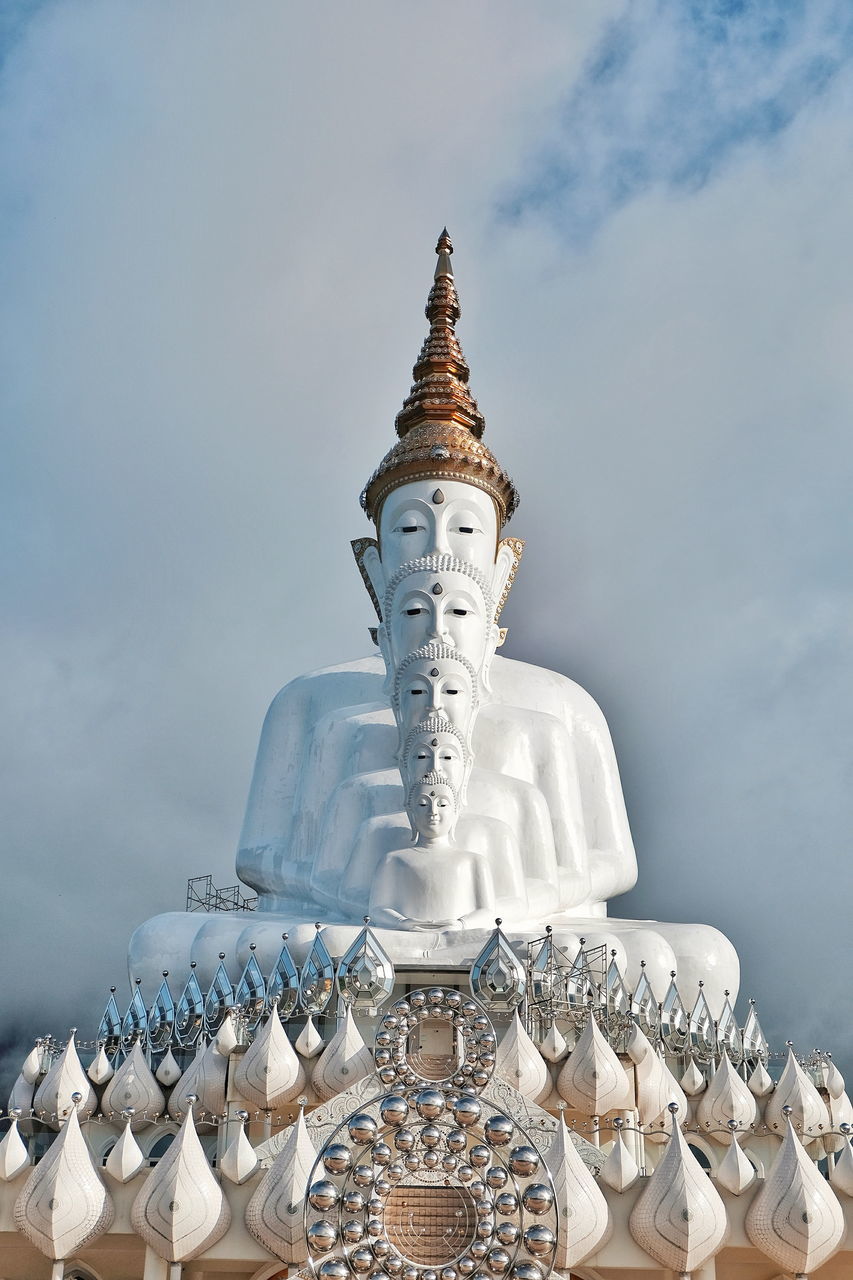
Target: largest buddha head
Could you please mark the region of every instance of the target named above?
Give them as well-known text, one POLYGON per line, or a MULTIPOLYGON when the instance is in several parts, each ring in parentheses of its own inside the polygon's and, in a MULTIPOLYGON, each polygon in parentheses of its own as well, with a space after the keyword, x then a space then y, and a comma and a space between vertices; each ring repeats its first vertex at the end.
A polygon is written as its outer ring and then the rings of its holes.
POLYGON ((488 684, 488 667, 500 637, 498 622, 523 546, 518 539, 500 539, 501 530, 517 508, 518 498, 513 482, 481 439, 486 424, 468 388, 469 371, 454 331, 460 311, 450 260, 452 246, 445 230, 437 245, 438 262, 426 309, 430 330, 413 370, 414 384, 396 420, 398 439, 373 474, 361 494, 361 505, 376 527, 378 539, 358 539, 352 546, 379 618, 377 639, 390 679, 407 652, 431 641, 450 643, 463 650, 488 684))

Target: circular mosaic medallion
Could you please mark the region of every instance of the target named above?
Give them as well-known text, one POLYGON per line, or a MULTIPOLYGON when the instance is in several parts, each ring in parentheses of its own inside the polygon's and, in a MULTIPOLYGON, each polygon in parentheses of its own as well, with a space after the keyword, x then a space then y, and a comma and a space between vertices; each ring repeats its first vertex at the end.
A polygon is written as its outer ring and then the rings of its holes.
POLYGON ((311 1269, 324 1280, 343 1280, 352 1276, 396 1280, 464 1280, 469 1276, 515 1280, 546 1280, 552 1268, 557 1234, 556 1200, 551 1175, 524 1129, 485 1098, 424 1082, 372 1100, 338 1127, 322 1149, 311 1172, 305 1206, 305 1226, 311 1269))
POLYGON ((381 1020, 375 1036, 373 1054, 379 1080, 389 1089, 432 1087, 446 1096, 452 1092, 478 1093, 488 1084, 495 1066, 496 1037, 493 1025, 478 1002, 453 989, 433 987, 412 992, 395 1002, 381 1020))

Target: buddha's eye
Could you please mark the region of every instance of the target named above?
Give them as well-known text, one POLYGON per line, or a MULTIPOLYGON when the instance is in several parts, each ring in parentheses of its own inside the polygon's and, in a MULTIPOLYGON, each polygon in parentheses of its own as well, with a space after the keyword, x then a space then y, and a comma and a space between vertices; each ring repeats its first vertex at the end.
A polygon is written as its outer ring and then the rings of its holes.
POLYGON ((411 617, 420 615, 424 611, 421 606, 416 606, 405 609, 406 614, 411 617))
POLYGON ((408 525, 404 526, 401 526, 396 530, 404 534, 412 534, 418 532, 420 526, 414 525, 408 525))
POLYGON ((470 526, 460 526, 458 531, 463 534, 469 535, 474 533, 474 528, 470 526))
POLYGON ((422 689, 417 688, 410 690, 410 696, 422 696, 426 691, 422 689))
POLYGON ((449 696, 455 696, 459 693, 459 689, 451 687, 447 687, 445 690, 445 694, 449 696))
POLYGON ((449 751, 441 752, 439 758, 443 761, 452 761, 453 757, 449 751))
POLYGON ((418 750, 416 757, 417 760, 427 760, 427 755, 424 750, 418 750))
POLYGON ((455 616, 462 617, 467 616, 470 611, 463 608, 454 608, 452 611, 455 616))

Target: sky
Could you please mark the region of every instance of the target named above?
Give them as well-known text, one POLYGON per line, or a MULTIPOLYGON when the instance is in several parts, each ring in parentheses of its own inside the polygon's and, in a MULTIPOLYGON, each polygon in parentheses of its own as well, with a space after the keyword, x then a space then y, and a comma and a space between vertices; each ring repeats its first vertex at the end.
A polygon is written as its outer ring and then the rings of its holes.
POLYGON ((853 1072, 848 925, 853 817, 851 530, 853 363, 853 11, 846 1, 539 0, 520 9, 508 0, 294 4, 51 0, 4 5, 0 37, 0 768, 7 979, 0 990, 0 1056, 16 1065, 37 1033, 93 1035, 111 984, 126 998, 125 943, 138 922, 184 904, 188 876, 234 883, 234 855, 263 714, 276 689, 300 672, 367 652, 371 610, 347 542, 369 531, 357 495, 388 446, 421 341, 437 233, 448 224, 463 312, 458 328, 491 446, 522 492, 511 532, 526 539, 525 558, 505 614, 508 654, 563 671, 592 691, 611 724, 638 855, 638 888, 611 905, 613 915, 716 924, 742 956, 741 1019, 751 995, 774 1046, 828 1049, 853 1072))

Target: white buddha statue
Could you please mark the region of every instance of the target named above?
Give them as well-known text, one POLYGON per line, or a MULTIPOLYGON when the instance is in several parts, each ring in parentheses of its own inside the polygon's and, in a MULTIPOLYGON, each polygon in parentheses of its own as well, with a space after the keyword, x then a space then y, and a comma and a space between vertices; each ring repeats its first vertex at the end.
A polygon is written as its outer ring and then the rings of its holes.
POLYGON ((434 932, 437 927, 452 930, 459 928, 488 928, 496 913, 515 898, 526 903, 523 879, 508 848, 495 839, 485 849, 468 849, 454 837, 461 805, 461 795, 443 772, 433 770, 414 781, 407 792, 406 809, 414 836, 411 842, 384 855, 370 889, 370 918, 375 924, 397 929, 434 932))
POLYGON ((607 917, 607 901, 635 885, 637 868, 612 742, 601 710, 583 689, 563 675, 499 656, 500 614, 521 557, 522 543, 499 535, 519 501, 511 480, 481 440, 484 422, 468 389, 468 370, 454 332, 459 309, 445 233, 427 310, 431 328, 414 371, 415 383, 396 422, 400 438, 368 482, 361 501, 379 536, 353 543, 359 568, 378 614, 378 654, 298 677, 277 694, 263 727, 237 858, 238 875, 260 895, 257 913, 201 918, 174 912, 143 924, 130 943, 131 975, 178 970, 194 958, 203 976, 223 950, 239 969, 254 942, 266 963, 273 963, 284 929, 295 952, 308 946, 316 920, 324 921, 329 946, 342 948, 369 912, 390 955, 401 964, 441 951, 443 963, 467 963, 478 953, 494 914, 502 916, 504 933, 520 942, 553 927, 555 941, 572 953, 582 938, 615 951, 629 988, 638 980, 641 960, 656 992, 664 993, 673 969, 687 1000, 703 978, 711 1009, 738 986, 738 959, 727 938, 707 926, 624 921, 607 917))

